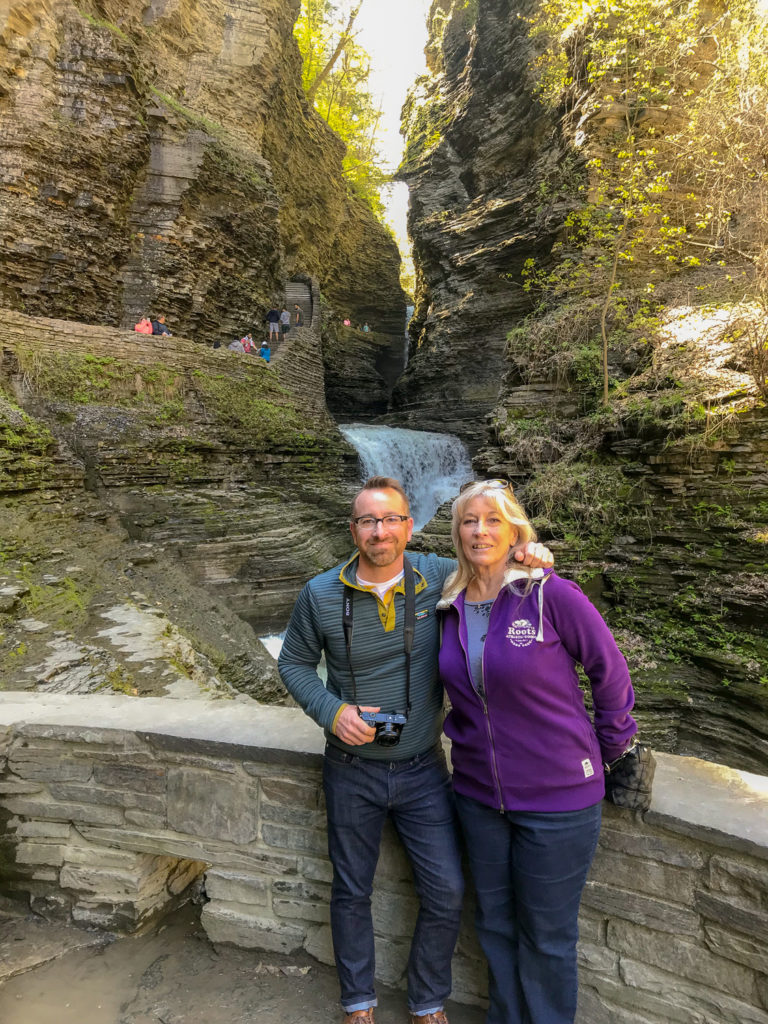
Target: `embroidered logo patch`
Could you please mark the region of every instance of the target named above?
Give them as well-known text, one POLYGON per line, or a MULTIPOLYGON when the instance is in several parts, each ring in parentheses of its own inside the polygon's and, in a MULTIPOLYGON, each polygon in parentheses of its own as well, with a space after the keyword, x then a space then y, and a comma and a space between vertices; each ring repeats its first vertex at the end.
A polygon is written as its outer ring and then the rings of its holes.
POLYGON ((594 769, 590 759, 584 759, 581 763, 583 770, 585 778, 589 778, 594 775, 594 769))
POLYGON ((428 611, 429 610, 426 609, 416 612, 415 617, 418 621, 425 618, 428 617, 428 611))
POLYGON ((507 638, 514 646, 521 647, 525 647, 534 642, 536 635, 536 631, 530 621, 526 619, 519 619, 514 621, 508 628, 507 633, 507 638))

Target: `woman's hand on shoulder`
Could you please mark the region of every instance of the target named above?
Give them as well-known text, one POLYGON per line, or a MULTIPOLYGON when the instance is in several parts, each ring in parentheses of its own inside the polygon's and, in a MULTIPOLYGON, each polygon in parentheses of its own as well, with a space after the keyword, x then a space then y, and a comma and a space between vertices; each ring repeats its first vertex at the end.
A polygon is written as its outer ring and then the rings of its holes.
POLYGON ((515 552, 514 557, 515 561, 523 565, 533 568, 548 568, 553 566, 554 562, 554 557, 550 549, 541 543, 530 541, 524 548, 515 552))

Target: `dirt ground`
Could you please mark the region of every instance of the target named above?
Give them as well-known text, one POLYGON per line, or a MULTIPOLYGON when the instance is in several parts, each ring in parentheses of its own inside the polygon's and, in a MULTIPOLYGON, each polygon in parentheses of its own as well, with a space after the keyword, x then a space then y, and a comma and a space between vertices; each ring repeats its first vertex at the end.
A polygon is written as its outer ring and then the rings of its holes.
MULTIPOLYGON (((289 957, 210 945, 198 922, 199 908, 188 905, 166 920, 155 934, 119 939, 21 916, 14 910, 4 916, 0 905, 0 1020, 5 1024, 302 1024, 306 1021, 337 1023, 341 1020, 335 971, 305 955, 289 957)), ((405 993, 380 987, 376 1024, 407 1024, 405 993)), ((481 1024, 484 1015, 478 1008, 448 1005, 451 1024, 481 1024)))

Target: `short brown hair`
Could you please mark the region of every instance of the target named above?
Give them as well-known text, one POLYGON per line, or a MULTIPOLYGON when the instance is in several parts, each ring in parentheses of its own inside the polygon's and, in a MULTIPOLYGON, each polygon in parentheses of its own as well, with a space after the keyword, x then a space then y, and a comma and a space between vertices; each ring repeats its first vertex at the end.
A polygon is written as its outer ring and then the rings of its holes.
POLYGON ((391 489, 398 493, 402 498, 405 504, 406 509, 410 515, 410 505, 408 497, 401 483, 395 478, 384 476, 374 476, 367 479, 361 488, 355 495, 352 502, 350 515, 354 518, 356 503, 362 493, 369 490, 374 490, 391 489))

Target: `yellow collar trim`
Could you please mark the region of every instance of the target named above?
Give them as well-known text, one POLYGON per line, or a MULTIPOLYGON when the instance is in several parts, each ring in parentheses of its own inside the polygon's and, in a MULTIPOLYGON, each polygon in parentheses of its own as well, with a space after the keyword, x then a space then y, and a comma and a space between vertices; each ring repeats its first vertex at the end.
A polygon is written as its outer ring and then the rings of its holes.
MULTIPOLYGON (((340 582, 354 589, 364 593, 369 593, 376 599, 379 617, 385 632, 390 632, 394 630, 396 622, 395 594, 405 594, 404 579, 401 579, 386 592, 383 599, 379 598, 377 593, 368 586, 361 586, 356 579, 356 572, 351 571, 352 564, 357 564, 359 556, 356 552, 341 569, 339 575, 340 582)), ((415 593, 418 594, 427 588, 427 582, 423 575, 414 566, 415 584, 415 593)))

